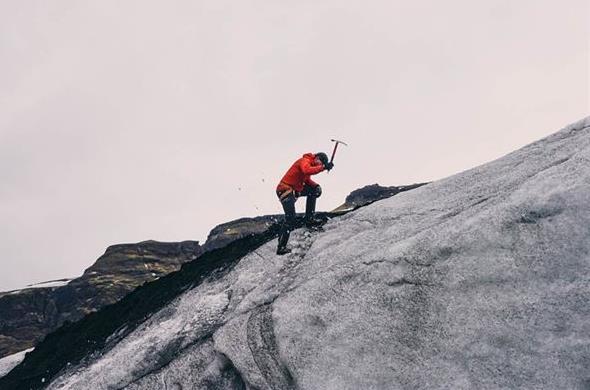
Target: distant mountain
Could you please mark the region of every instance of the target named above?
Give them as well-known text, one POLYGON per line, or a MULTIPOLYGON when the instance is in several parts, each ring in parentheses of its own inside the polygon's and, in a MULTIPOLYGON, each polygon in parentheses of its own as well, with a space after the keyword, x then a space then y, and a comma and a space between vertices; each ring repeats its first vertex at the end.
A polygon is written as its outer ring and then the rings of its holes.
POLYGON ((178 270, 182 264, 197 258, 203 251, 197 241, 187 241, 176 243, 168 243, 153 241, 145 241, 135 244, 121 244, 108 247, 106 251, 81 277, 71 280, 54 281, 27 287, 21 290, 0 293, 0 358, 15 353, 33 346, 47 334, 56 329, 66 321, 74 322, 88 314, 117 301, 141 284, 154 280, 173 271, 178 270))
POLYGON ((2 389, 115 389, 138 390, 181 389, 546 389, 590 389, 590 162, 590 117, 497 160, 341 215, 328 214, 322 230, 298 228, 291 235, 292 254, 276 256, 277 224, 202 254, 198 260, 183 264, 180 270, 139 287, 118 302, 53 332, 0 381, 2 389))

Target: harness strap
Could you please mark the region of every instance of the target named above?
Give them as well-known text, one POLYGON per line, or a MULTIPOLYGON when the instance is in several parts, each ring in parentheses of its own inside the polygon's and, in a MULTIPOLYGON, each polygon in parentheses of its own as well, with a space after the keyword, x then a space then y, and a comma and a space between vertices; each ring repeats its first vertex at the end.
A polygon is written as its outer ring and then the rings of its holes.
POLYGON ((280 185, 277 188, 277 194, 281 202, 291 195, 292 193, 296 198, 298 197, 298 193, 288 184, 282 181, 278 184, 280 185))
POLYGON ((284 191, 280 192, 279 193, 279 197, 280 201, 282 201, 287 198, 290 194, 294 192, 295 191, 291 188, 288 189, 284 191))

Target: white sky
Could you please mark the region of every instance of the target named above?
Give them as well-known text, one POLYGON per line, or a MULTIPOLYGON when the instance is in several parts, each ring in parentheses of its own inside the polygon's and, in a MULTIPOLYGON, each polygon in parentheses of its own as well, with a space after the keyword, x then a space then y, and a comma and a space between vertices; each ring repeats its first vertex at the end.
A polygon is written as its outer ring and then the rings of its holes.
POLYGON ((331 151, 330 138, 341 138, 351 145, 338 151, 333 172, 314 177, 325 190, 317 208, 327 210, 339 206, 350 191, 367 184, 398 185, 438 179, 489 161, 557 130, 590 113, 590 0, 488 0, 356 1, 342 0, 264 1, 186 0, 160 1, 0 0, 0 291, 39 281, 80 275, 111 244, 155 239, 164 241, 201 240, 217 224, 241 217, 282 212, 273 189, 288 166, 304 152, 331 151))

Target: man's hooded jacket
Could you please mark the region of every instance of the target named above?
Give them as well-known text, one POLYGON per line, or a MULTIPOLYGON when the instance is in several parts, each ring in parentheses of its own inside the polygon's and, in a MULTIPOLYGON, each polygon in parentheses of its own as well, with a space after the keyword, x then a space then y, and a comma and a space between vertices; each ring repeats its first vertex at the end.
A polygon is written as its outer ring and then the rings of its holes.
POLYGON ((325 169, 323 163, 316 164, 315 161, 316 156, 312 153, 306 153, 299 159, 293 163, 293 164, 281 180, 281 181, 277 187, 277 191, 283 191, 289 189, 291 189, 297 192, 301 192, 305 185, 315 187, 319 185, 312 180, 311 180, 310 176, 321 172, 325 169))

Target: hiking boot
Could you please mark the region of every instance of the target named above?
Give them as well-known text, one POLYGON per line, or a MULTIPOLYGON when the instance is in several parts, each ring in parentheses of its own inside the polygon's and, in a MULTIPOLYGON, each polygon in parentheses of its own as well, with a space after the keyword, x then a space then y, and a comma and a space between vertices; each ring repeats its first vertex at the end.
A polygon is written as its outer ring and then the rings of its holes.
POLYGON ((287 247, 282 247, 284 248, 278 248, 276 253, 278 254, 276 255, 282 255, 287 254, 292 252, 291 248, 287 247))

